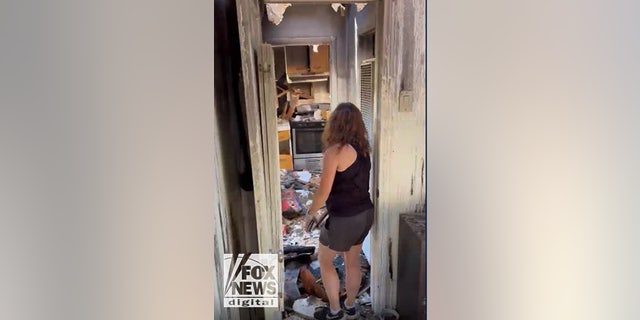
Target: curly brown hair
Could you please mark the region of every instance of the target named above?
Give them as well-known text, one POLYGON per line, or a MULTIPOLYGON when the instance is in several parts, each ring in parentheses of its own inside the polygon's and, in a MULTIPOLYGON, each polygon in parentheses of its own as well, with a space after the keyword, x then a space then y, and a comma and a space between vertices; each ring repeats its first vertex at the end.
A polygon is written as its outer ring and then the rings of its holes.
POLYGON ((370 147, 368 139, 368 134, 360 111, 353 103, 341 103, 332 111, 328 122, 323 132, 322 139, 325 149, 337 144, 340 148, 345 145, 350 145, 359 153, 368 156, 370 152, 370 147))

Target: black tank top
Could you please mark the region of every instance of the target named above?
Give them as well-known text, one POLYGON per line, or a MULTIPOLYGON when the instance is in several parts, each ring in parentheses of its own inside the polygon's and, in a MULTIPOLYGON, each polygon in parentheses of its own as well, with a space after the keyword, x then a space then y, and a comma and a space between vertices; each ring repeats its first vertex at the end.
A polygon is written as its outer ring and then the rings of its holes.
POLYGON ((370 157, 358 154, 355 162, 344 171, 340 172, 336 172, 335 178, 328 198, 326 202, 329 215, 346 217, 355 215, 373 207, 369 190, 369 184, 371 164, 370 157))

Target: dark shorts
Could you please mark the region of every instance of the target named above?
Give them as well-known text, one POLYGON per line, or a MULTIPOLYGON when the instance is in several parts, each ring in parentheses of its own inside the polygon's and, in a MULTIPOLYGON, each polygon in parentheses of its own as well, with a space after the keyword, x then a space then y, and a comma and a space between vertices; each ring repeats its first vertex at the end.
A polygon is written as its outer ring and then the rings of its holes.
POLYGON ((321 230, 319 240, 322 245, 326 246, 335 251, 342 252, 346 252, 353 246, 362 244, 372 226, 374 218, 374 209, 372 208, 355 215, 348 217, 331 216, 330 214, 326 221, 320 229, 321 230))

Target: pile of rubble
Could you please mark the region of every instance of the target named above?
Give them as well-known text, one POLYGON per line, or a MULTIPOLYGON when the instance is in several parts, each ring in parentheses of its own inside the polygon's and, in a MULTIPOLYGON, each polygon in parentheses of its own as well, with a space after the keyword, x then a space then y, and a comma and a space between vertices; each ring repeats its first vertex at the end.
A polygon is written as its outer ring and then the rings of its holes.
MULTIPOLYGON (((316 308, 328 305, 328 299, 321 280, 319 263, 317 257, 320 231, 317 229, 309 233, 304 230, 305 215, 312 202, 313 196, 320 183, 320 172, 296 171, 281 170, 283 229, 284 261, 285 265, 284 281, 284 300, 286 319, 313 319, 313 314, 316 308)), ((361 252, 361 270, 363 275, 360 290, 356 302, 362 319, 377 319, 371 310, 371 299, 369 295, 370 276, 370 267, 365 256, 361 252)), ((343 257, 339 254, 334 261, 334 266, 338 274, 341 284, 340 299, 346 299, 345 280, 345 267, 343 257)))
MULTIPOLYGON (((285 258, 284 291, 284 303, 286 316, 285 319, 312 319, 316 308, 324 306, 328 306, 328 298, 325 291, 320 274, 320 268, 319 261, 313 257, 315 253, 310 255, 310 261, 301 259, 297 260, 293 259, 288 261, 285 258)), ((362 280, 359 292, 356 300, 356 304, 362 319, 367 319, 373 316, 371 309, 371 298, 369 294, 370 278, 370 267, 365 257, 361 253, 361 262, 362 280)), ((342 302, 346 298, 345 277, 346 273, 344 261, 341 255, 337 255, 334 261, 334 266, 340 280, 340 298, 342 302)))
POLYGON ((282 213, 283 217, 283 246, 309 246, 318 247, 319 229, 309 233, 304 230, 304 224, 306 213, 311 205, 314 193, 320 185, 320 173, 313 173, 306 171, 291 171, 281 170, 282 213))

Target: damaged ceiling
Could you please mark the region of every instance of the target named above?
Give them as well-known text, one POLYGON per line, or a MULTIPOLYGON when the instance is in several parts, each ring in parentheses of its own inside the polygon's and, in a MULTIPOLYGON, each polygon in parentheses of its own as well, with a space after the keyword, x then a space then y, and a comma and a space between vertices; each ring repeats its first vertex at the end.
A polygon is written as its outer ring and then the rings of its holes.
MULTIPOLYGON (((285 12, 288 7, 292 6, 292 3, 265 3, 268 20, 274 24, 279 25, 282 21, 284 17, 285 12)), ((332 3, 331 6, 334 11, 344 16, 346 9, 345 5, 341 3, 332 3)), ((358 12, 362 11, 367 4, 368 3, 356 3, 355 5, 358 12)))
POLYGON ((276 25, 279 25, 283 19, 284 13, 287 8, 292 5, 289 3, 283 3, 279 4, 266 4, 267 18, 268 16, 269 21, 276 25))

